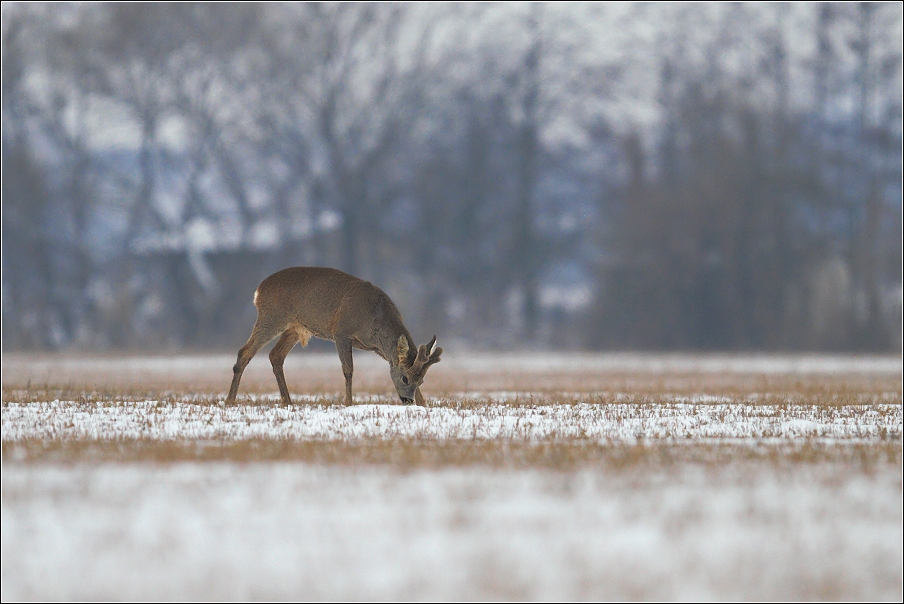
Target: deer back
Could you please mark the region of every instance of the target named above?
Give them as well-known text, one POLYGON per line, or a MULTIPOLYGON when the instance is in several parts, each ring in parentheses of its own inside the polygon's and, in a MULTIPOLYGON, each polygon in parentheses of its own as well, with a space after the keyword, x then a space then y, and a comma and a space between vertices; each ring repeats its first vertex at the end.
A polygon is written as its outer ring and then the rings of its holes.
POLYGON ((401 315, 392 301, 382 290, 370 283, 335 269, 315 267, 295 267, 282 270, 265 279, 255 292, 255 304, 258 309, 259 319, 278 326, 301 325, 317 337, 334 341, 338 338, 351 338, 356 347, 381 353, 394 347, 399 335, 403 334, 411 341, 410 335, 403 326, 401 315))

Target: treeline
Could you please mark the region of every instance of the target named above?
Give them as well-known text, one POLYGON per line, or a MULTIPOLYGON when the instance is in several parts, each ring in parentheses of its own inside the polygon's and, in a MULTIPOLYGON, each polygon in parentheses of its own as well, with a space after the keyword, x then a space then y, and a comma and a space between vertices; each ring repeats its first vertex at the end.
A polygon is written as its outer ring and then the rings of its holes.
POLYGON ((2 16, 2 296, 3 349, 137 349, 234 347, 245 340, 255 317, 250 295, 261 278, 287 265, 331 265, 380 284, 397 302, 418 339, 437 333, 466 345, 620 349, 901 351, 902 278, 902 4, 647 5, 205 4, 4 4, 2 16))

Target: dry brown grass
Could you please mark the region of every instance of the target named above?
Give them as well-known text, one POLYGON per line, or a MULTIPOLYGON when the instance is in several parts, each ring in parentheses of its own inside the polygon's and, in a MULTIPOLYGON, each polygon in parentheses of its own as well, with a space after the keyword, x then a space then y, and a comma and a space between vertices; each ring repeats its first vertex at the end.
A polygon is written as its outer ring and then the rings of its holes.
MULTIPOLYGON (((610 468, 660 466, 678 463, 722 464, 729 460, 746 459, 778 464, 836 462, 868 469, 879 464, 901 464, 901 440, 861 444, 824 445, 803 439, 778 445, 674 444, 633 445, 557 439, 535 442, 488 440, 420 441, 412 439, 343 441, 253 439, 236 442, 193 442, 146 440, 107 441, 31 440, 2 444, 3 462, 48 463, 77 463, 97 461, 155 462, 228 460, 236 462, 289 461, 351 465, 383 463, 400 469, 481 464, 493 467, 535 467, 565 470, 598 466, 610 468)), ((518 407, 576 403, 653 405, 674 404, 676 396, 705 395, 730 398, 713 403, 739 402, 776 405, 777 413, 790 404, 825 406, 902 404, 902 378, 900 373, 766 373, 578 371, 548 370, 530 371, 450 364, 436 366, 424 386, 431 407, 478 408, 487 405, 487 395, 506 390, 505 404, 518 407)), ((231 377, 230 355, 185 356, 185 362, 167 357, 85 357, 73 355, 4 355, 2 370, 3 404, 57 401, 115 405, 143 399, 216 406, 222 400, 231 377)), ((343 380, 337 358, 286 366, 292 393, 314 396, 317 400, 297 404, 340 405, 343 380)), ((267 407, 277 404, 276 385, 264 354, 249 366, 242 383, 242 394, 267 395, 254 404, 267 407)), ((385 365, 371 362, 355 367, 355 389, 357 394, 392 395, 385 365)))
POLYGON ((1 443, 4 463, 42 463, 65 464, 107 462, 134 462, 165 463, 185 461, 250 463, 279 461, 351 466, 382 465, 402 470, 456 466, 484 466, 509 469, 532 468, 566 471, 587 468, 614 470, 645 469, 664 469, 681 464, 721 467, 731 462, 756 462, 779 468, 792 468, 800 464, 840 464, 867 473, 880 466, 902 466, 902 445, 899 440, 872 443, 828 444, 805 440, 780 444, 721 444, 699 443, 610 444, 577 439, 539 442, 484 440, 459 440, 363 439, 355 441, 314 441, 250 439, 229 442, 136 440, 105 441, 35 440, 1 443))
MULTIPOLYGON (((441 363, 431 370, 423 391, 430 398, 466 401, 462 393, 492 393, 502 391, 522 393, 513 403, 542 404, 543 400, 557 400, 564 394, 605 396, 610 393, 654 398, 704 394, 740 398, 752 394, 803 397, 820 400, 820 404, 855 404, 865 398, 890 395, 901 401, 902 381, 901 372, 787 373, 672 371, 666 373, 641 371, 606 370, 593 372, 583 370, 498 368, 492 365, 493 353, 484 353, 488 365, 441 363)), ((65 400, 173 400, 198 395, 198 402, 224 397, 231 379, 232 355, 197 355, 190 357, 41 355, 4 354, 2 366, 3 401, 15 402, 65 400)), ((328 355, 312 359, 304 352, 291 355, 285 367, 290 392, 338 400, 345 387, 338 360, 328 355)), ((354 385, 357 395, 394 395, 384 362, 361 353, 356 358, 354 385)), ((244 374, 239 396, 250 394, 278 397, 275 379, 263 352, 253 360, 244 374)))
MULTIPOLYGON (((334 405, 338 408, 279 410, 275 381, 264 354, 248 368, 238 408, 219 409, 232 374, 230 357, 138 358, 3 355, 4 587, 19 599, 128 599, 131 595, 184 599, 242 596, 251 599, 505 599, 743 599, 900 599, 901 472, 904 465, 900 425, 902 375, 892 372, 829 373, 677 371, 657 372, 537 370, 443 363, 432 370, 424 389, 434 410, 414 412, 422 417, 541 416, 602 418, 621 428, 632 418, 679 418, 666 433, 652 438, 588 437, 588 431, 543 432, 536 438, 514 431, 496 438, 417 436, 387 431, 383 436, 351 436, 378 411, 340 409, 343 380, 337 358, 287 367, 290 388, 300 405, 334 405), (347 417, 354 431, 299 438, 307 424, 261 432, 178 432, 171 427, 214 418, 240 426, 287 416, 316 417, 347 417), (681 421, 696 414, 734 428, 772 416, 771 430, 735 438, 686 436, 681 421), (784 436, 783 420, 800 417, 872 430, 845 432, 846 437, 784 436), (380 555, 368 568, 390 591, 372 591, 358 553, 372 549, 380 555), (154 417, 134 431, 115 432, 113 419, 137 422, 154 417), (410 554, 438 549, 451 553, 440 562, 410 554), (34 418, 32 431, 16 431, 22 418, 34 418), (85 419, 100 430, 68 430, 85 419), (445 580, 463 576, 461 589, 445 580), (313 569, 299 584, 298 569, 313 569), (193 440, 178 434, 215 434, 193 440)), ((362 363, 355 370, 355 393, 390 395, 373 403, 395 403, 384 364, 362 363)), ((389 422, 410 412, 373 405, 389 422)))
MULTIPOLYGON (((425 402, 426 407, 444 407, 458 409, 480 409, 491 401, 513 407, 531 407, 584 404, 599 405, 624 404, 644 406, 667 405, 691 401, 695 405, 711 405, 741 402, 750 405, 774 406, 778 414, 794 405, 830 406, 834 407, 877 404, 901 405, 904 398, 900 392, 877 391, 873 392, 826 392, 811 390, 803 392, 725 395, 688 400, 686 395, 662 392, 645 394, 558 392, 525 392, 499 399, 492 392, 483 397, 446 395, 429 397, 425 402)), ((90 391, 73 388, 50 388, 30 386, 26 388, 4 387, 2 405, 52 402, 57 400, 85 404, 100 404, 112 406, 147 400, 163 403, 180 403, 203 406, 217 406, 223 403, 223 395, 193 394, 168 390, 146 391, 90 391)), ((344 395, 336 393, 313 393, 314 398, 296 399, 293 405, 344 406, 344 395)), ((264 394, 254 400, 246 396, 240 396, 237 403, 258 407, 281 407, 278 394, 264 394)), ((378 399, 381 404, 402 405, 389 393, 379 393, 386 398, 378 399)), ((375 402, 368 397, 373 393, 358 393, 355 404, 364 404, 375 402)), ((885 413, 879 407, 877 413, 885 413)))

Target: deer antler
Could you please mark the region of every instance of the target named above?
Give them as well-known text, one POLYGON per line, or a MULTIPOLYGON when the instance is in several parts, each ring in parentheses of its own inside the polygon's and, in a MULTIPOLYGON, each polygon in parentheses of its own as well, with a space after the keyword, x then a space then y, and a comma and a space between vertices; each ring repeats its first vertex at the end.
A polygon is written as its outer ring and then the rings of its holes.
POLYGON ((412 373, 420 373, 425 371, 431 365, 439 362, 443 349, 439 347, 434 348, 436 340, 436 335, 428 344, 419 346, 417 355, 412 367, 412 373))
POLYGON ((418 349, 417 357, 417 361, 424 363, 428 361, 428 358, 432 352, 436 341, 436 336, 434 336, 430 342, 425 345, 421 345, 418 349))

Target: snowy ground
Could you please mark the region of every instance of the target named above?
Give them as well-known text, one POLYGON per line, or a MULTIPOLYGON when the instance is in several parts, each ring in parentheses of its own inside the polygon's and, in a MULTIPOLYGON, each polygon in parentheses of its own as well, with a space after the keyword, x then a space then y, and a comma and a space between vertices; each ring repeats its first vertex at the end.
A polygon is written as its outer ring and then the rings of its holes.
POLYGON ((384 363, 371 355, 356 355, 356 406, 336 405, 343 382, 336 357, 305 352, 291 357, 286 370, 296 405, 280 408, 265 354, 250 365, 238 406, 220 407, 232 363, 229 356, 135 358, 3 356, 2 600, 162 599, 872 599, 900 601, 903 595, 901 358, 867 357, 733 357, 662 355, 451 355, 428 374, 427 407, 396 406, 384 363))
POLYGON ((238 440, 254 438, 337 440, 368 438, 465 439, 518 439, 531 440, 565 438, 626 441, 649 439, 712 439, 815 438, 833 440, 901 439, 902 405, 879 402, 855 405, 772 404, 709 398, 678 402, 587 403, 557 404, 548 397, 537 397, 543 404, 531 404, 531 397, 523 396, 517 405, 467 398, 468 407, 440 401, 429 407, 376 404, 341 405, 301 404, 288 407, 269 405, 239 405, 223 407, 217 405, 150 401, 103 403, 56 401, 45 403, 9 403, 2 408, 3 442, 31 439, 94 440, 133 439, 176 440, 238 440))
POLYGON ((617 473, 590 469, 567 473, 531 470, 499 471, 478 467, 398 472, 386 467, 350 468, 296 464, 188 464, 163 465, 5 466, 3 473, 2 600, 307 599, 622 599, 830 599, 901 600, 901 486, 899 469, 884 466, 864 475, 842 465, 802 465, 790 470, 735 462, 723 467, 682 466, 666 471, 617 473))

